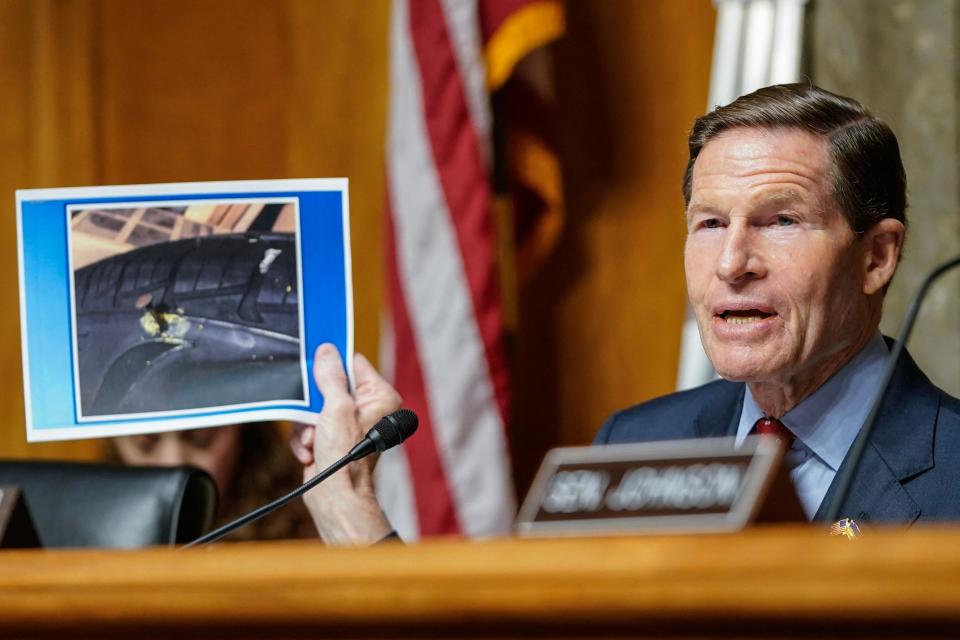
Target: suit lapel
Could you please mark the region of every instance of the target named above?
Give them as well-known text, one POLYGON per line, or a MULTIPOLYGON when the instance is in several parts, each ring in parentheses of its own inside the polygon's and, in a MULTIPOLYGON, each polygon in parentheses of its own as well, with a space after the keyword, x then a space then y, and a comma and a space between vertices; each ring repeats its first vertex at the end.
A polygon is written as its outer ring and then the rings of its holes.
MULTIPOLYGON (((933 441, 936 418, 939 407, 939 393, 916 365, 908 353, 904 352, 893 378, 882 407, 879 419, 871 435, 861 463, 841 510, 841 516, 866 521, 912 523, 921 515, 921 510, 903 486, 905 482, 933 467, 933 441)), ((835 494, 835 478, 813 520, 822 521, 835 494)), ((846 458, 840 467, 842 471, 851 461, 846 458)))
POLYGON ((744 398, 745 387, 744 383, 736 383, 726 382, 718 385, 718 392, 695 417, 694 426, 697 437, 702 438, 735 436, 738 426, 744 398))

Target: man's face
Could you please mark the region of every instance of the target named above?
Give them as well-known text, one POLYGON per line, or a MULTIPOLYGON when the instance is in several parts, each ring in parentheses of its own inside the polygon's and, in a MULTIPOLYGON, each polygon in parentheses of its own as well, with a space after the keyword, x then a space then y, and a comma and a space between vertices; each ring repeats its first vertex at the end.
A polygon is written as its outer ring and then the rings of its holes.
POLYGON ((832 374, 875 330, 863 285, 864 257, 859 242, 831 194, 826 144, 821 139, 800 130, 736 128, 720 134, 704 146, 693 168, 691 197, 687 212, 688 233, 685 250, 685 266, 689 298, 696 314, 704 347, 718 373, 727 379, 787 386, 803 386, 808 381, 832 374))

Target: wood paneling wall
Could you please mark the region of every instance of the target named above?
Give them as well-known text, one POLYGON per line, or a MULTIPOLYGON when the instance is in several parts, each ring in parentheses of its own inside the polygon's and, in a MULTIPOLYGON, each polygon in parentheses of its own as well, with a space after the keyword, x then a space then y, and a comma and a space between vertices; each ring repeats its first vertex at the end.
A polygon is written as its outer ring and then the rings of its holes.
MULTIPOLYGON (((6 101, 0 117, 0 240, 8 249, 0 255, 0 298, 6 311, 0 318, 0 381, 7 393, 0 409, 0 456, 97 457, 101 446, 97 441, 28 446, 24 443, 14 246, 13 189, 23 187, 344 175, 350 177, 358 350, 376 356, 381 287, 381 217, 383 198, 383 144, 386 115, 388 0, 0 0, 0 84, 6 101)), ((586 443, 610 411, 673 389, 684 305, 681 252, 683 235, 680 177, 684 163, 686 130, 705 105, 714 17, 709 0, 610 0, 569 3, 569 36, 557 48, 560 143, 568 205, 567 227, 555 255, 519 296, 519 328, 511 346, 516 364, 514 445, 521 490, 549 445, 586 443)))
POLYGON ((19 324, 14 190, 20 188, 94 184, 99 178, 96 144, 94 61, 94 16, 92 3, 72 0, 0 0, 0 92, 3 96, 3 106, 0 110, 0 244, 0 306, 0 382, 3 392, 0 408, 0 457, 95 457, 101 453, 102 442, 94 441, 29 445, 25 443, 19 324))

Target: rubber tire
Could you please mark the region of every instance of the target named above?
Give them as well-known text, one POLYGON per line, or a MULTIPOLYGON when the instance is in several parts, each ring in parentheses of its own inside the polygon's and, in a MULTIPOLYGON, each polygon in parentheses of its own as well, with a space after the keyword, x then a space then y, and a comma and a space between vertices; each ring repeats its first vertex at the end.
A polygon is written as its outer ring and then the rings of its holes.
POLYGON ((75 280, 78 368, 83 416, 109 415, 185 409, 285 399, 300 400, 304 395, 300 348, 296 247, 293 234, 247 232, 160 243, 107 258, 76 271, 75 280))

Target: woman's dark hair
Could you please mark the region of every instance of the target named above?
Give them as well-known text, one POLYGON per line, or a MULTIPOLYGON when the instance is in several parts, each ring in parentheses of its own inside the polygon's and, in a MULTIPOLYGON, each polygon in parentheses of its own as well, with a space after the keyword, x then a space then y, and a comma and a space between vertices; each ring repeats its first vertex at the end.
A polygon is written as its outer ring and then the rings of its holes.
MULTIPOLYGON (((296 461, 278 424, 269 422, 240 425, 240 453, 234 473, 233 481, 221 497, 220 511, 215 526, 219 526, 235 519, 292 490, 303 482, 302 466, 296 461)), ((316 529, 302 500, 297 500, 278 511, 237 530, 226 539, 231 541, 254 540, 264 540, 317 537, 316 529)))
POLYGON ((833 194, 853 230, 858 233, 864 232, 881 219, 893 218, 906 224, 906 179, 896 138, 889 126, 871 114, 860 103, 810 84, 796 83, 765 87, 744 96, 697 119, 689 137, 689 158, 684 176, 683 189, 685 204, 689 206, 694 163, 705 144, 724 131, 738 127, 771 129, 784 128, 800 129, 822 137, 827 141, 830 166, 828 170, 833 186, 833 194))

